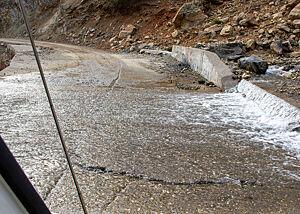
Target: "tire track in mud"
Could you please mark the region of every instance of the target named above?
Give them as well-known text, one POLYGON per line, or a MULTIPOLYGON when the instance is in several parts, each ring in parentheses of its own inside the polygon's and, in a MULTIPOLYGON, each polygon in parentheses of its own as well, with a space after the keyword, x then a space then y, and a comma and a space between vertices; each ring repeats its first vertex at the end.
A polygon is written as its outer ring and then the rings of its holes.
POLYGON ((120 78, 122 69, 122 65, 120 61, 118 67, 118 72, 117 77, 113 79, 109 86, 111 88, 113 88, 117 82, 120 78))

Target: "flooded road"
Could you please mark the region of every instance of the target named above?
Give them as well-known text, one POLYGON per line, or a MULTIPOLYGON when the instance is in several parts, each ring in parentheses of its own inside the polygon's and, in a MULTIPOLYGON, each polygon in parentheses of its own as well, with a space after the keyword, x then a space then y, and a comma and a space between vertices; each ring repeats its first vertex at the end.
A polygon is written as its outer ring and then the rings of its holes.
MULTIPOLYGON (((147 60, 128 58, 83 48, 43 43, 56 51, 43 55, 46 68, 46 76, 56 109, 76 172, 90 213, 224 213, 229 212, 297 213, 300 209, 300 158, 299 133, 287 130, 288 124, 293 122, 269 116, 239 93, 211 94, 180 90, 170 85, 166 76, 162 73, 145 67, 147 60)), ((39 75, 35 70, 32 57, 25 54, 32 61, 26 61, 24 71, 18 62, 22 61, 22 55, 16 56, 16 63, 3 71, 11 75, 0 78, 0 133, 34 185, 53 212, 60 213, 80 213, 80 206, 64 158, 39 75)), ((28 44, 15 44, 16 49, 25 50, 28 44)))

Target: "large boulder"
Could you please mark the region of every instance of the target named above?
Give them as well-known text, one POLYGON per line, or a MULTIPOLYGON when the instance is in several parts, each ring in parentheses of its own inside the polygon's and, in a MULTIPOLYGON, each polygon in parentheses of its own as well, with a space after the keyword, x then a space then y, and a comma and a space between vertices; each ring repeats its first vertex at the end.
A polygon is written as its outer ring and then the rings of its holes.
POLYGON ((265 74, 268 68, 268 62, 263 60, 259 57, 255 55, 251 55, 250 57, 246 57, 239 59, 239 67, 258 74, 265 74))
POLYGON ((209 47, 209 51, 215 52, 220 58, 228 60, 232 60, 236 61, 240 58, 245 56, 245 52, 244 54, 242 47, 242 44, 237 42, 238 43, 232 43, 222 44, 214 46, 209 47))
POLYGON ((190 28, 194 26, 196 26, 205 20, 207 17, 195 4, 191 3, 185 3, 177 12, 175 16, 172 21, 176 28, 180 28, 180 27, 185 29, 190 28))
POLYGON ((128 25, 127 25, 125 29, 121 30, 118 37, 121 39, 125 39, 126 38, 129 36, 133 35, 135 33, 136 29, 136 27, 134 25, 130 24, 128 25))
POLYGON ((0 45, 0 71, 4 69, 9 66, 11 61, 15 55, 16 54, 15 51, 12 46, 9 45, 5 43, 1 42, 0 45))

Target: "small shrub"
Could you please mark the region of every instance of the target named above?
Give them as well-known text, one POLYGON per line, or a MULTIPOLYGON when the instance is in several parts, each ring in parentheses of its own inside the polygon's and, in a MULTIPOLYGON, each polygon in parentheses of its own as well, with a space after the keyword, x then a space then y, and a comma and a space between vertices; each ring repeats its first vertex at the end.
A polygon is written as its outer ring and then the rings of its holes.
POLYGON ((222 21, 218 19, 214 19, 211 21, 217 24, 222 24, 222 21))

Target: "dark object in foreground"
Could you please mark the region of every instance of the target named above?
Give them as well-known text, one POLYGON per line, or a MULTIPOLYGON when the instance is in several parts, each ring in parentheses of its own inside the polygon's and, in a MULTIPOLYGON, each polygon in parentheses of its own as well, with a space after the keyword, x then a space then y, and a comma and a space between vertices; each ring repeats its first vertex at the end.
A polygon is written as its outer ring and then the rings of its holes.
POLYGON ((5 188, 6 187, 12 191, 0 191, 0 199, 1 211, 8 212, 12 210, 24 210, 19 213, 26 213, 26 211, 31 214, 50 214, 50 212, 39 195, 34 188, 17 162, 12 154, 0 136, 0 173, 1 175, 0 186, 5 188), (16 196, 14 197, 8 194, 10 192, 16 196), (7 197, 11 203, 7 203, 7 197))

